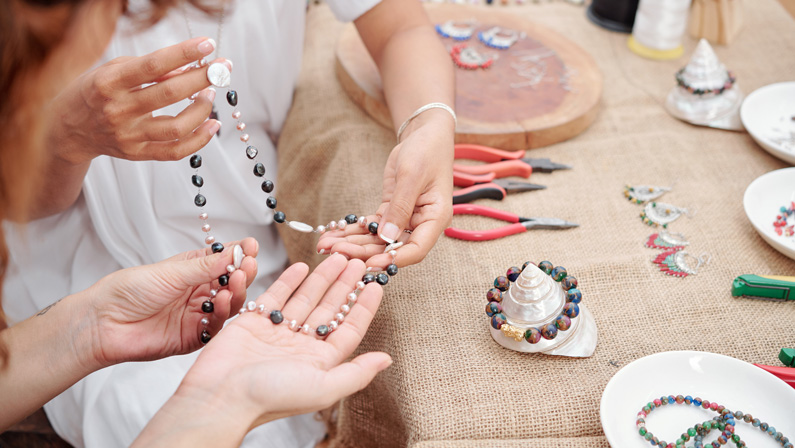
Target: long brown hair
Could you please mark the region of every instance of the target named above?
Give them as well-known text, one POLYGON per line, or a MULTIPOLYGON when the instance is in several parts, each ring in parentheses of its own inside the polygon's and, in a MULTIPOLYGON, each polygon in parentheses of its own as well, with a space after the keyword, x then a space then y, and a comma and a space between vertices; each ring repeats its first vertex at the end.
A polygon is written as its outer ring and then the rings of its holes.
MULTIPOLYGON (((0 99, 0 183, 0 222, 8 219, 20 222, 26 221, 28 205, 34 200, 33 189, 46 156, 44 139, 47 117, 45 110, 46 100, 54 96, 79 74, 66 57, 54 58, 54 54, 70 54, 61 50, 71 33, 81 29, 83 14, 89 6, 105 5, 111 11, 132 15, 127 8, 127 0, 3 0, 0 4, 0 99)), ((134 16, 142 28, 158 22, 168 11, 182 0, 148 0, 152 7, 134 16)), ((5 237, 0 226, 0 286, 2 285, 9 258, 5 237)), ((184 0, 194 6, 208 13, 215 13, 217 9, 201 0, 184 0)), ((0 330, 6 325, 2 305, 2 289, 0 288, 0 330)), ((0 346, 0 362, 5 358, 5 348, 0 346)), ((79 54, 80 48, 70 48, 71 54, 79 54)))

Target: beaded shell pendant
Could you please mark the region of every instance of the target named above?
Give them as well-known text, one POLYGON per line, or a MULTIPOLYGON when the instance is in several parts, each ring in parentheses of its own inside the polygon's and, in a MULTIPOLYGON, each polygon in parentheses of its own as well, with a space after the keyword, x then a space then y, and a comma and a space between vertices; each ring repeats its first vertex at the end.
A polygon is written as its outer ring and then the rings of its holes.
POLYGON ((644 210, 640 215, 641 218, 647 225, 656 227, 660 226, 666 229, 669 224, 688 212, 686 209, 677 207, 668 203, 650 202, 645 205, 644 210))
POLYGON ((629 201, 641 204, 658 198, 665 194, 666 192, 671 191, 671 188, 665 187, 642 185, 634 186, 626 185, 624 188, 624 195, 629 201))
POLYGON ((698 258, 683 250, 671 250, 660 253, 651 261, 656 264, 663 273, 673 276, 683 278, 689 275, 696 275, 700 266, 707 263, 710 260, 704 255, 698 258), (688 258, 696 260, 696 265, 692 266, 688 262, 688 258))
POLYGON ((678 251, 684 249, 689 243, 681 233, 670 233, 664 230, 660 232, 650 235, 645 244, 647 248, 678 251))

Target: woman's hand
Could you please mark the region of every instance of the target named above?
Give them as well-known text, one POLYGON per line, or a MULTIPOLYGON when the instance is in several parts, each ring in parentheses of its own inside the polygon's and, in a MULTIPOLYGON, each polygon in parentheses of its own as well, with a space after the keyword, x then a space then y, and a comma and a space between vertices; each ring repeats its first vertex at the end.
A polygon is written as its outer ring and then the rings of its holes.
POLYGON ((193 351, 201 347, 200 334, 205 327, 200 322, 205 316, 210 320, 206 330, 215 335, 231 315, 238 310, 246 296, 246 289, 256 276, 258 244, 252 237, 239 242, 227 244, 223 252, 212 254, 209 248, 183 253, 159 263, 121 270, 109 275, 98 282, 87 291, 96 312, 93 336, 93 355, 100 365, 112 365, 120 362, 152 360, 193 351), (240 267, 230 275, 227 288, 219 288, 218 277, 228 273, 227 266, 233 264, 233 247, 239 243, 245 255, 240 267), (214 310, 211 314, 202 312, 202 303, 209 299, 211 288, 219 291, 213 300, 214 310))
MULTIPOLYGON (((365 272, 365 264, 358 260, 348 262, 339 254, 326 260, 307 278, 308 267, 300 263, 291 266, 255 303, 266 306, 266 313, 247 312, 232 321, 207 345, 185 377, 175 395, 153 419, 135 443, 147 447, 157 435, 167 432, 182 440, 184 446, 192 445, 183 438, 194 436, 207 446, 237 446, 247 431, 256 426, 275 419, 327 408, 339 400, 366 387, 379 372, 391 365, 391 358, 385 353, 373 352, 360 355, 348 362, 344 362, 359 344, 368 328, 381 300, 382 290, 375 282, 366 286, 342 323, 324 339, 290 329, 287 322, 295 319, 299 327, 306 322, 312 329, 328 323, 347 301, 347 297, 365 272), (268 317, 269 310, 282 310, 285 321, 274 325, 268 317), (182 426, 190 427, 190 431, 183 431, 182 426)), ((172 441, 161 437, 158 441, 160 446, 171 446, 172 441)))
POLYGON ((317 248, 327 253, 339 252, 353 258, 366 260, 368 266, 383 269, 391 262, 391 256, 384 253, 386 243, 393 241, 404 242, 404 246, 397 251, 396 263, 401 267, 421 262, 433 246, 444 229, 449 226, 452 215, 452 193, 453 189, 452 172, 454 135, 451 116, 445 111, 433 108, 418 117, 416 129, 409 128, 410 134, 392 150, 384 172, 382 203, 374 216, 368 216, 368 221, 379 222, 378 236, 371 235, 366 228, 356 225, 347 226, 344 230, 329 231, 321 236, 317 248))
MULTIPOLYGON (((200 37, 139 57, 124 57, 115 59, 88 72, 77 79, 50 103, 49 110, 53 115, 52 128, 49 137, 57 157, 71 164, 83 164, 100 155, 132 160, 178 160, 198 150, 208 143, 221 125, 217 120, 206 120, 211 113, 215 90, 206 88, 210 85, 206 75, 207 67, 186 69, 186 65, 201 59, 214 51, 216 43, 211 39, 200 37), (200 91, 194 102, 176 116, 152 116, 152 112, 183 100, 200 91)), ((230 69, 232 63, 224 61, 230 69)))

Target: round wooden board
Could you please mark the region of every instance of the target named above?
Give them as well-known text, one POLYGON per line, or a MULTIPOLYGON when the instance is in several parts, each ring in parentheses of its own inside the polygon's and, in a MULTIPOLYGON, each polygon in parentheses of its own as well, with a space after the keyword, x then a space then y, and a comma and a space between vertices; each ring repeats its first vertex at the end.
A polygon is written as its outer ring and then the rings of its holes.
MULTIPOLYGON (((472 38, 464 42, 485 56, 496 56, 494 64, 487 69, 467 70, 456 68, 456 109, 458 116, 456 143, 476 143, 511 150, 536 148, 550 145, 573 137, 584 131, 595 119, 602 88, 602 76, 593 58, 581 48, 558 34, 544 27, 495 9, 448 4, 426 5, 427 12, 434 23, 442 23, 448 20, 477 20, 478 25, 472 38), (496 26, 525 32, 526 36, 507 50, 490 49, 478 40, 477 32, 496 26), (520 75, 520 70, 543 68, 543 76, 536 85, 528 85, 528 78, 520 75), (522 87, 510 87, 522 83, 522 87)), ((392 122, 384 97, 379 73, 352 23, 343 32, 336 50, 336 73, 343 87, 355 102, 382 125, 392 129, 392 122)), ((440 37, 448 51, 459 41, 440 37)))

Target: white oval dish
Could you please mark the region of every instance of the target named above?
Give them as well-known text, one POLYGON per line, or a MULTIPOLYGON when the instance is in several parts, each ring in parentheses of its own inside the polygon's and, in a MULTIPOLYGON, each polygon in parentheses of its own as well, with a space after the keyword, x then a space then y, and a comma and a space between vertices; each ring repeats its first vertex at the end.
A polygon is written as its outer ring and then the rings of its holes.
POLYGON ((743 125, 752 137, 761 147, 775 156, 791 164, 795 164, 795 111, 795 82, 784 82, 769 85, 759 88, 746 97, 741 107, 740 114, 743 125))
MULTIPOLYGON (((614 448, 647 448, 652 446, 639 435, 635 425, 636 416, 645 404, 664 395, 689 395, 716 402, 730 409, 749 413, 774 427, 792 440, 795 435, 795 389, 771 374, 751 364, 726 356, 707 352, 687 351, 672 351, 659 353, 641 358, 620 369, 607 384, 603 393, 600 406, 600 418, 608 442, 614 448)), ((710 419, 718 414, 690 405, 669 404, 652 412, 646 420, 647 428, 661 440, 672 443, 690 426, 710 419)), ((738 421, 735 430, 747 444, 755 448, 780 448, 780 444, 768 435, 746 423, 738 421)), ((712 441, 717 435, 710 434, 706 439, 712 441)))
MULTIPOLYGON (((769 172, 755 179, 746 189, 743 200, 744 209, 749 220, 756 230, 765 241, 778 251, 790 258, 795 259, 795 237, 780 236, 775 233, 773 223, 781 206, 788 206, 795 192, 795 167, 781 169, 769 172)), ((795 217, 790 217, 790 223, 795 225, 795 217)))

